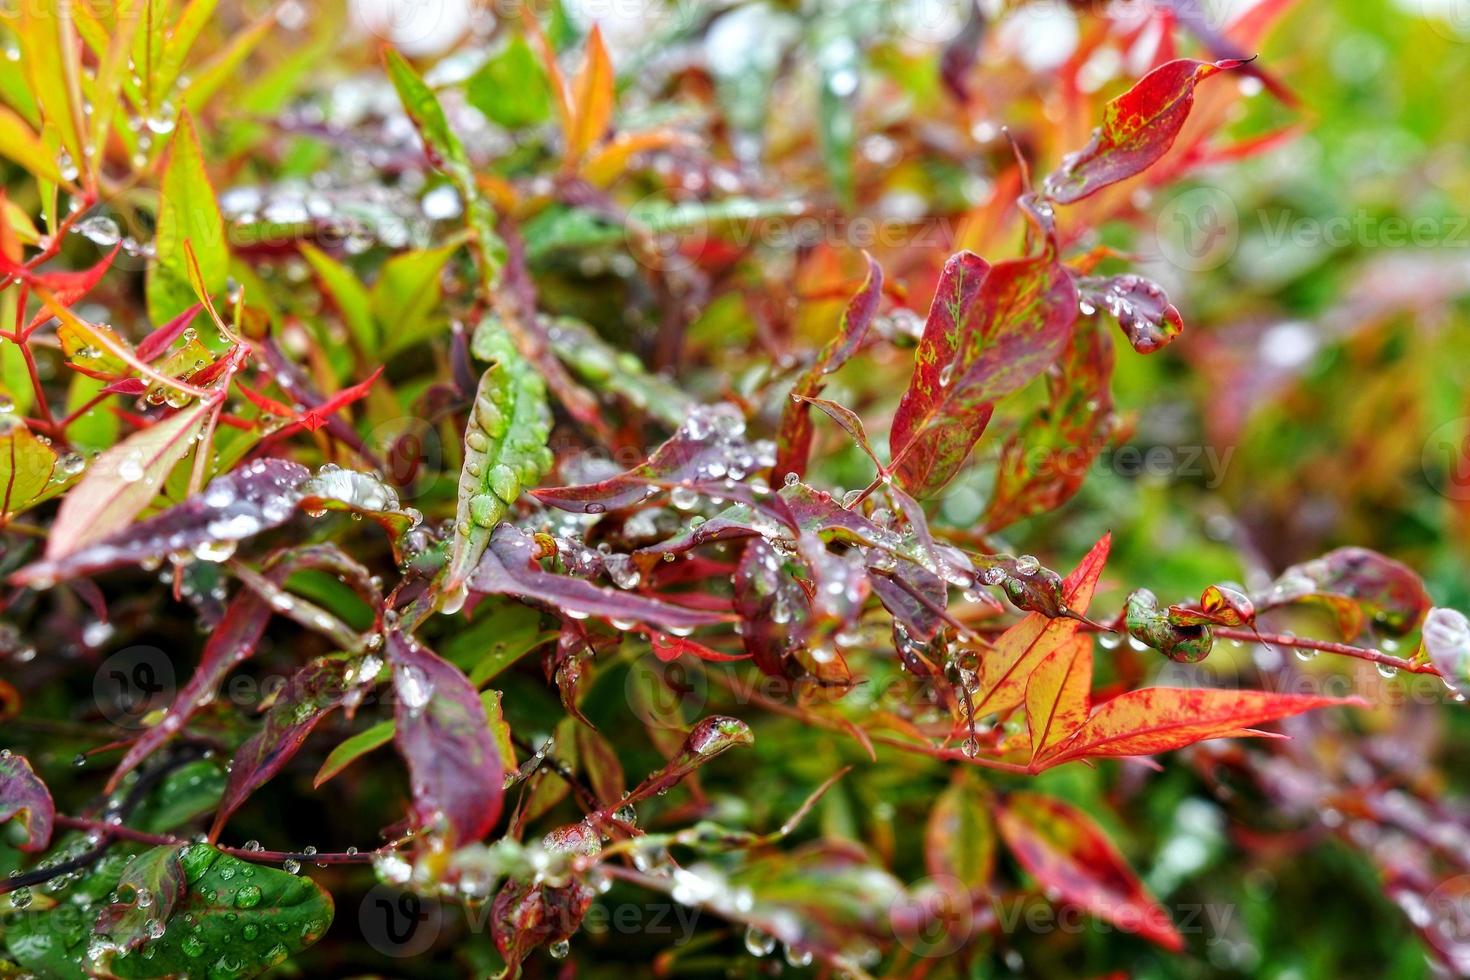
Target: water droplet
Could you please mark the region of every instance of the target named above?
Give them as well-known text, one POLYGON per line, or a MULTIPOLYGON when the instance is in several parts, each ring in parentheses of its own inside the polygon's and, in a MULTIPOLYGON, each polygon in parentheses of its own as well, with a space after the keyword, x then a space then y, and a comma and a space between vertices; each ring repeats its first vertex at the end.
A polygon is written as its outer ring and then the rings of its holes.
POLYGON ((777 941, 775 937, 752 924, 747 927, 744 938, 745 949, 752 955, 758 957, 765 957, 774 951, 777 941))

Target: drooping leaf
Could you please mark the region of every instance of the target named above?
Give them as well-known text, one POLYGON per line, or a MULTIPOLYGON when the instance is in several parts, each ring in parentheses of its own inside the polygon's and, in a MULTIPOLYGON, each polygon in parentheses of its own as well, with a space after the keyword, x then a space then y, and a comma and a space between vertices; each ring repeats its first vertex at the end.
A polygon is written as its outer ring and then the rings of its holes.
MULTIPOLYGON (((1071 277, 1056 261, 1050 246, 1036 256, 999 263, 986 272, 960 325, 953 358, 929 381, 929 365, 917 370, 909 392, 896 414, 890 440, 894 474, 903 489, 921 498, 939 491, 961 467, 990 419, 995 400, 1020 388, 1058 358, 1077 318, 1078 303, 1071 277)), ((960 264, 942 302, 949 304, 964 293, 969 275, 960 264)), ((943 353, 943 345, 936 340, 935 353, 943 353)))
POLYGON ((451 593, 472 574, 497 524, 506 517, 524 487, 536 482, 553 463, 546 442, 551 423, 544 382, 532 366, 521 356, 504 332, 485 325, 475 333, 475 356, 491 362, 482 377, 466 424, 465 459, 459 481, 457 516, 446 590, 451 593))
POLYGON ((777 438, 777 458, 773 472, 783 478, 788 471, 801 475, 805 472, 813 431, 806 401, 819 396, 824 386, 826 377, 839 369, 860 346, 877 311, 882 296, 883 274, 881 266, 868 254, 864 252, 867 268, 863 284, 844 310, 834 335, 823 348, 810 368, 799 378, 792 391, 791 399, 784 405, 777 438))
POLYGON ((548 603, 556 609, 622 621, 640 622, 668 629, 687 629, 729 620, 727 615, 678 606, 671 603, 619 590, 603 588, 580 579, 548 572, 539 566, 538 547, 534 539, 508 524, 501 524, 492 531, 489 545, 469 580, 470 591, 506 595, 548 603))
POLYGON ((125 525, 151 502, 175 464, 188 454, 214 406, 207 400, 202 400, 136 433, 99 455, 63 500, 46 547, 45 558, 55 561, 82 547, 101 541, 125 525))
POLYGON ((1107 186, 1140 173, 1162 157, 1173 144, 1193 107, 1195 86, 1206 77, 1241 65, 1241 61, 1228 60, 1211 63, 1179 58, 1155 68, 1104 108, 1103 124, 1093 132, 1090 142, 1080 151, 1066 155, 1057 171, 1046 179, 1045 194, 1059 203, 1073 203, 1107 186))
POLYGON ((228 557, 234 544, 285 522, 293 513, 309 471, 298 464, 283 459, 262 459, 215 478, 199 494, 146 520, 128 526, 55 559, 37 562, 16 572, 11 581, 21 584, 43 581, 55 582, 124 565, 161 558, 173 553, 191 551, 202 559, 218 561, 228 557))
POLYGON ((0 751, 0 825, 18 816, 24 828, 24 838, 18 845, 19 849, 26 852, 44 851, 50 841, 55 808, 50 792, 34 771, 26 758, 7 749, 0 751))
POLYGON ((186 244, 196 257, 203 288, 211 295, 225 289, 229 258, 221 213, 208 177, 192 118, 185 112, 180 120, 171 145, 169 162, 163 176, 155 242, 156 257, 150 268, 147 285, 149 317, 159 325, 188 309, 196 302, 186 244))
POLYGON ((1170 921, 1167 913, 1152 899, 1107 836, 1083 812, 1055 798, 1021 790, 1007 795, 995 813, 1001 835, 1020 864, 1042 887, 1066 901, 1177 953, 1185 942, 1170 921))
POLYGON ((557 887, 512 879, 504 884, 493 901, 491 912, 491 929, 496 946, 511 976, 519 972, 521 962, 538 946, 565 940, 577 931, 596 894, 594 890, 578 881, 557 887))
POLYGON ((1070 740, 1058 745, 1044 760, 1049 767, 1074 759, 1114 756, 1149 755, 1173 750, 1205 739, 1253 734, 1254 726, 1323 707, 1365 704, 1362 699, 1214 689, 1147 688, 1124 693, 1100 706, 1070 740))
POLYGON ((747 543, 733 579, 735 606, 741 618, 741 638, 745 649, 759 669, 769 676, 784 676, 787 671, 787 657, 804 643, 812 618, 811 600, 786 568, 781 554, 764 537, 755 537, 747 543))
POLYGON ((1213 634, 1210 622, 1181 624, 1159 607, 1157 597, 1149 589, 1138 589, 1127 598, 1125 625, 1130 636, 1177 662, 1194 663, 1205 659, 1213 648, 1213 634))
POLYGON ((499 819, 502 803, 505 765, 480 697, 462 672, 398 630, 389 633, 385 645, 397 699, 395 706, 395 744, 409 766, 413 799, 412 812, 417 826, 445 833, 451 847, 482 839, 499 819))
POLYGON ((154 847, 133 858, 122 874, 115 891, 117 898, 104 907, 97 917, 94 931, 111 945, 115 952, 131 952, 155 937, 152 933, 166 925, 186 887, 185 874, 180 855, 183 845, 154 847))
POLYGON ((1086 722, 1090 710, 1093 666, 1091 636, 1075 636, 1052 652, 1035 667, 1027 682, 1025 706, 1033 759, 1043 756, 1055 745, 1069 737, 1086 722))
POLYGON ((994 866, 996 845, 995 834, 985 799, 968 783, 961 781, 952 784, 938 797, 930 811, 925 834, 925 865, 930 875, 937 877, 949 876, 957 879, 974 894, 987 889, 994 866))
POLYGON ((1084 305, 1105 311, 1115 318, 1134 350, 1141 354, 1151 353, 1167 345, 1183 331, 1183 320, 1179 311, 1170 303, 1162 288, 1151 280, 1131 273, 1110 277, 1079 277, 1076 282, 1080 299, 1084 305))

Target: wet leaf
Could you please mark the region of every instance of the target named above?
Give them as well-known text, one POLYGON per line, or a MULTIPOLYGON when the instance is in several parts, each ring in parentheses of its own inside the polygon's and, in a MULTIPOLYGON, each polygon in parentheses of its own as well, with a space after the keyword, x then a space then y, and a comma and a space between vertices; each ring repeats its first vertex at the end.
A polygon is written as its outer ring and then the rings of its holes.
POLYGON ((1142 172, 1168 151, 1184 124, 1193 105, 1195 86, 1206 77, 1241 65, 1241 61, 1228 60, 1211 63, 1179 58, 1155 68, 1104 108, 1103 124, 1095 130, 1086 148, 1066 156, 1057 171, 1046 179, 1045 194, 1059 203, 1073 203, 1107 186, 1142 172))
POLYGON ((1346 638, 1351 640, 1361 633, 1365 617, 1383 630, 1400 635, 1413 629, 1433 604, 1419 576, 1402 563, 1365 548, 1346 547, 1289 568, 1283 572, 1266 594, 1253 598, 1258 609, 1266 610, 1297 602, 1322 603, 1334 611, 1346 638))
POLYGON ((1131 273, 1110 277, 1079 277, 1076 282, 1080 299, 1084 306, 1105 311, 1116 319, 1134 350, 1141 354, 1151 353, 1167 345, 1183 331, 1182 315, 1168 300, 1162 288, 1149 279, 1131 273))
POLYGON ((1422 647, 1430 662, 1439 670, 1442 677, 1462 696, 1470 692, 1470 620, 1457 610, 1440 607, 1431 609, 1424 622, 1422 632, 1422 647))
POLYGON ((21 584, 59 581, 124 565, 144 562, 182 552, 193 552, 200 560, 221 561, 229 557, 236 543, 287 521, 294 512, 309 471, 301 465, 282 459, 263 459, 213 479, 199 494, 146 520, 133 524, 55 559, 34 563, 15 573, 11 580, 21 584))
POLYGON ((475 335, 475 356, 492 363, 482 376, 465 429, 465 459, 459 481, 457 514, 446 591, 452 594, 472 573, 496 525, 505 518, 524 487, 537 482, 553 461, 546 445, 551 423, 544 382, 532 366, 524 360, 504 332, 484 325, 475 335))
POLYGON ((82 547, 99 542, 125 525, 151 502, 174 466, 193 449, 207 417, 215 407, 209 401, 200 401, 132 435, 99 455, 63 500, 46 547, 45 557, 55 561, 82 547))
POLYGON ((51 446, 41 441, 21 422, 11 419, 0 425, 0 489, 0 520, 6 520, 51 496, 54 491, 62 488, 52 483, 59 457, 51 446))
MULTIPOLYGON (((1077 318, 1077 296, 1071 279, 1048 249, 1034 257, 1003 262, 988 270, 968 306, 962 309, 967 282, 975 272, 974 262, 957 264, 947 292, 943 280, 936 301, 961 312, 953 357, 933 374, 929 363, 921 361, 894 418, 890 439, 893 472, 902 488, 920 498, 936 493, 958 472, 991 418, 995 400, 1020 388, 1058 358, 1077 318)), ((952 312, 940 315, 932 348, 936 357, 944 355, 952 312)))
POLYGON ((123 872, 116 889, 117 900, 106 905, 97 918, 94 931, 121 952, 131 952, 155 937, 149 933, 167 923, 186 886, 184 869, 180 859, 182 845, 155 847, 133 858, 123 872))
POLYGON ((187 113, 182 116, 171 144, 169 162, 163 176, 155 242, 156 258, 150 267, 147 285, 148 312, 153 323, 161 324, 190 308, 198 299, 192 282, 186 244, 195 256, 202 284, 211 296, 225 289, 229 257, 222 218, 206 169, 193 121, 187 113))
POLYGON ((1180 624, 1169 614, 1159 608, 1157 597, 1149 589, 1139 589, 1127 598, 1125 624, 1130 636, 1177 662, 1194 663, 1206 658, 1212 650, 1213 635, 1210 623, 1180 624))
POLYGON ((19 817, 24 829, 24 838, 17 846, 24 852, 36 852, 44 850, 50 842, 55 809, 49 790, 33 770, 27 758, 7 750, 0 751, 0 824, 19 817))
POLYGON ((1054 746, 1070 737, 1086 722, 1090 711, 1093 667, 1092 640, 1091 636, 1076 636, 1043 659, 1032 672, 1027 682, 1025 704, 1033 760, 1043 756, 1054 746))
POLYGON ((445 834, 451 847, 479 840, 498 822, 502 804, 505 765, 481 700, 462 672, 396 629, 388 634, 385 646, 397 698, 395 706, 395 744, 408 765, 413 799, 412 814, 417 826, 445 834))

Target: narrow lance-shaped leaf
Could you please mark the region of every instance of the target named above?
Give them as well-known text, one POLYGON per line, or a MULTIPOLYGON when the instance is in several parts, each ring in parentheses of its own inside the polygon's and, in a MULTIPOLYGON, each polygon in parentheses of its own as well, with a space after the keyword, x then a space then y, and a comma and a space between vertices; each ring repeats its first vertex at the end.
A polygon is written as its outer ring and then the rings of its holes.
POLYGON ((55 450, 32 433, 25 424, 11 415, 6 415, 0 422, 0 520, 4 520, 53 495, 57 486, 52 481, 59 458, 55 450))
POLYGON ((1058 203, 1071 203, 1082 199, 1109 185, 1138 174, 1158 160, 1173 145, 1193 105, 1196 84, 1211 75, 1239 66, 1243 62, 1228 60, 1211 63, 1180 58, 1157 67, 1105 107, 1103 122, 1084 149, 1066 156, 1058 170, 1046 179, 1045 194, 1058 203))
POLYGON ((672 429, 677 429, 695 407, 693 399, 676 385, 660 376, 649 372, 633 353, 616 349, 605 341, 586 323, 567 317, 558 317, 547 328, 547 339, 554 352, 582 380, 600 391, 607 391, 672 429))
POLYGON ((458 504, 453 545, 447 573, 446 592, 452 596, 474 570, 497 523, 504 519, 524 487, 537 481, 553 462, 546 444, 551 422, 542 378, 520 354, 504 331, 483 327, 474 335, 475 356, 491 362, 481 379, 466 426, 464 462, 459 482, 458 504))
POLYGON ((319 658, 305 665, 292 676, 268 710, 262 728, 242 744, 231 760, 229 781, 211 830, 211 839, 216 839, 228 818, 257 789, 271 778, 293 758, 316 725, 333 710, 343 705, 354 685, 373 683, 381 663, 375 656, 370 655, 361 661, 338 658, 319 658))
POLYGON ((469 581, 470 591, 509 595, 529 600, 545 602, 557 609, 623 621, 640 622, 669 629, 685 629, 727 621, 728 615, 687 608, 644 596, 597 586, 583 580, 546 571, 539 565, 539 549, 534 540, 509 524, 500 524, 492 533, 489 545, 469 581))
POLYGON ((385 646, 397 698, 395 709, 395 744, 409 766, 413 816, 418 827, 444 832, 451 847, 480 840, 497 823, 502 805, 505 765, 479 695, 460 671, 398 630, 388 634, 385 646))
POLYGON ((98 542, 125 525, 152 501, 171 469, 194 447, 205 420, 215 406, 206 400, 202 400, 138 432, 99 455, 76 486, 64 497, 47 543, 46 558, 54 561, 81 547, 98 542))
POLYGON ((259 460, 212 480, 203 491, 178 505, 56 559, 33 563, 11 576, 17 584, 62 580, 189 550, 203 560, 224 560, 233 550, 235 543, 285 522, 293 514, 301 485, 308 479, 309 471, 301 465, 282 459, 259 460))
POLYGON ((478 186, 472 166, 460 140, 450 127, 442 107, 433 91, 406 60, 394 50, 385 47, 383 57, 385 69, 405 108, 423 140, 430 162, 449 176, 464 201, 469 225, 474 234, 483 264, 482 274, 487 287, 493 288, 498 281, 506 259, 506 246, 496 231, 494 213, 478 186))
POLYGON ((1322 707, 1365 704, 1362 699, 1211 689, 1149 688, 1124 693, 1098 707, 1072 738, 1057 746, 1044 760, 1048 767, 1070 760, 1096 757, 1149 755, 1173 750, 1205 739, 1245 735, 1258 725, 1322 707))
POLYGON ((17 846, 24 852, 36 852, 44 850, 50 842, 55 809, 49 790, 36 774, 26 758, 8 750, 0 750, 0 824, 19 816, 24 829, 24 838, 17 846))
MULTIPOLYGON (((990 419, 995 400, 1020 388, 1057 359, 1077 317, 1077 296, 1070 274, 1056 262, 1054 245, 1035 256, 1001 263, 987 271, 962 322, 953 360, 941 367, 933 382, 939 386, 937 395, 923 390, 901 403, 890 439, 893 456, 892 470, 903 488, 920 498, 939 491, 960 469, 990 419)), ((930 384, 927 375, 917 371, 911 387, 930 384)))
POLYGON ((195 304, 195 291, 191 283, 186 243, 193 249, 204 288, 211 294, 221 291, 226 283, 229 257, 222 218, 205 167, 192 119, 186 113, 181 119, 172 142, 169 161, 162 181, 155 246, 157 256, 150 269, 147 285, 148 313, 154 323, 163 323, 195 304))
POLYGON ((1103 831, 1081 811, 1054 798, 1031 792, 1015 792, 1006 797, 995 813, 1001 834, 1023 868, 1047 891, 1099 917, 1111 921, 1171 951, 1180 951, 1185 944, 1164 910, 1151 898, 1103 831))
POLYGON ((806 400, 818 397, 825 384, 825 378, 840 368, 859 347, 877 311, 882 296, 883 270, 871 256, 864 252, 867 268, 863 284, 844 310, 835 335, 824 347, 813 364, 798 380, 792 391, 792 398, 784 406, 777 438, 777 459, 772 472, 779 479, 789 472, 805 473, 813 432, 806 400))

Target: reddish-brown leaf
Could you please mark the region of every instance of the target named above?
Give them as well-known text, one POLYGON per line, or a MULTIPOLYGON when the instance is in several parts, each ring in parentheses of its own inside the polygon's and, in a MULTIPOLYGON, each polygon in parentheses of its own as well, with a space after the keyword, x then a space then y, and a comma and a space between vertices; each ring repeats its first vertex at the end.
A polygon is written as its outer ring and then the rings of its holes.
POLYGON ((1060 204, 1076 202, 1107 186, 1140 173, 1162 157, 1174 143, 1192 108, 1196 84, 1205 78, 1244 63, 1237 60, 1206 62, 1180 58, 1157 67, 1105 107, 1102 126, 1095 130, 1086 148, 1066 156, 1058 169, 1046 180, 1045 193, 1060 204))
POLYGON ((6 749, 0 756, 0 824, 19 815, 24 826, 24 840, 17 845, 20 850, 28 853, 44 850, 50 842, 55 809, 49 790, 33 770, 26 758, 6 749))
POLYGON ((1175 952, 1185 944, 1164 910, 1150 896, 1102 830, 1081 811, 1057 799, 1032 792, 1015 792, 1006 797, 995 813, 1000 833, 1022 867, 1045 889, 1061 899, 1175 952))
POLYGON ((1261 724, 1322 707, 1365 704, 1363 699, 1214 689, 1148 688, 1124 693, 1098 707, 1072 738, 1057 746, 1041 760, 1049 767, 1066 761, 1086 758, 1149 755, 1177 749, 1205 739, 1239 736, 1261 724))
POLYGON ((451 847, 480 840, 497 823, 503 802, 504 766, 482 700, 462 672, 396 629, 387 636, 385 648, 392 669, 395 693, 395 744, 409 766, 415 822, 422 828, 445 830, 451 847))

